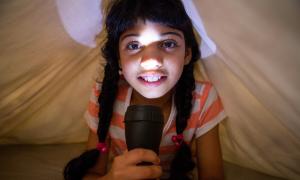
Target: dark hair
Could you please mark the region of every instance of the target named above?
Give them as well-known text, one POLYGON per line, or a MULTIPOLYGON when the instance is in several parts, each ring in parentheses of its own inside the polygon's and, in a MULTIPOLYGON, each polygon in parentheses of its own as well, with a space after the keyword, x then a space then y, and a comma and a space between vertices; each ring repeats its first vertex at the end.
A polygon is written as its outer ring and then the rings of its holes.
MULTIPOLYGON (((103 56, 106 60, 105 71, 101 92, 98 101, 101 108, 99 112, 99 123, 97 133, 100 142, 105 142, 109 127, 113 111, 113 104, 115 100, 118 89, 119 73, 118 75, 119 66, 118 62, 119 58, 119 39, 122 33, 136 24, 139 19, 162 24, 181 31, 184 35, 186 47, 191 49, 192 55, 190 63, 184 66, 183 72, 179 80, 176 85, 174 98, 177 111, 176 120, 176 130, 177 134, 182 134, 187 125, 187 121, 190 117, 192 105, 192 93, 195 87, 195 82, 193 72, 194 62, 200 57, 200 53, 191 21, 186 12, 180 0, 115 0, 108 12, 105 23, 107 34, 107 38, 102 51, 103 56)), ((86 172, 90 168, 95 164, 97 159, 100 154, 98 150, 94 149, 85 152, 78 157, 70 161, 65 168, 64 173, 65 179, 82 179, 86 172)), ((193 169, 195 165, 192 159, 191 150, 187 144, 183 142, 176 154, 171 166, 171 172, 170 179, 189 179, 186 174, 193 169)))

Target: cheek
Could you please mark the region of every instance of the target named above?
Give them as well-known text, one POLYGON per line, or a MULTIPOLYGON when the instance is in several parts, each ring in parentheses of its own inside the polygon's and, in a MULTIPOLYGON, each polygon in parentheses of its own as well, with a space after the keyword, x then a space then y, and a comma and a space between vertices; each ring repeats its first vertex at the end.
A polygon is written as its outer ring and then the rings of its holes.
POLYGON ((128 62, 128 59, 124 54, 120 53, 119 60, 120 67, 123 69, 127 66, 128 62))
POLYGON ((130 61, 130 57, 126 54, 127 53, 123 51, 125 50, 119 50, 119 64, 122 69, 126 67, 129 63, 130 61))
POLYGON ((171 60, 168 64, 168 68, 169 66, 168 70, 172 79, 175 81, 176 81, 180 78, 183 71, 184 65, 184 61, 182 59, 178 59, 174 60, 174 58, 172 62, 171 60))
POLYGON ((134 61, 121 59, 120 62, 120 66, 124 75, 128 74, 132 74, 133 73, 136 66, 136 65, 134 61))
POLYGON ((120 54, 120 57, 119 62, 122 69, 127 68, 129 66, 137 66, 138 63, 140 58, 138 55, 132 55, 120 54))
POLYGON ((183 70, 184 64, 184 58, 181 54, 177 54, 179 55, 174 57, 173 55, 173 58, 168 58, 170 59, 166 62, 165 63, 166 67, 169 67, 169 70, 173 72, 175 72, 179 70, 179 72, 182 68, 183 70))

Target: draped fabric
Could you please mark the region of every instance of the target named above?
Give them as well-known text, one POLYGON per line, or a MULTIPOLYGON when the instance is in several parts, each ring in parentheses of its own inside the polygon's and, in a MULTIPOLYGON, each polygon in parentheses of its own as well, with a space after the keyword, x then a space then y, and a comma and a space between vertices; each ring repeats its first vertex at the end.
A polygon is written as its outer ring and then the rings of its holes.
MULTIPOLYGON (((299 78, 300 62, 300 2, 296 0, 251 0, 193 0, 195 6, 201 16, 207 33, 217 46, 217 53, 206 58, 199 63, 196 72, 197 76, 203 75, 214 83, 223 102, 228 119, 223 122, 220 130, 223 154, 224 159, 233 163, 269 174, 290 179, 300 179, 300 173, 300 117, 300 82, 299 78)), ((90 47, 79 44, 66 32, 68 28, 61 19, 61 9, 57 7, 58 3, 53 0, 1 0, 0 5, 0 138, 0 144, 47 144, 81 142, 86 141, 88 129, 84 123, 83 116, 89 97, 93 81, 101 74, 99 47, 90 47)), ((89 31, 99 32, 96 26, 88 26, 93 30, 82 28, 75 32, 79 34, 89 31)), ((76 9, 74 1, 60 0, 61 4, 76 9)), ((88 38, 87 43, 93 41, 88 38)))
POLYGON ((205 0, 195 2, 199 8, 207 29, 218 47, 217 55, 204 60, 205 68, 209 76, 219 91, 229 118, 223 125, 221 133, 222 139, 223 157, 228 161, 271 174, 291 179, 300 179, 300 135, 299 131, 300 125, 300 82, 299 78, 300 64, 300 2, 293 0, 286 1, 274 0, 267 0, 263 1, 257 0, 250 1, 244 0, 205 0))
POLYGON ((94 72, 97 64, 98 49, 90 49, 73 41, 64 30, 57 12, 55 1, 31 0, 9 0, 5 1, 0 1, 0 48, 0 74, 0 143, 34 143, 38 144, 51 143, 60 143, 86 140, 86 135, 87 131, 82 116, 87 103, 94 72))

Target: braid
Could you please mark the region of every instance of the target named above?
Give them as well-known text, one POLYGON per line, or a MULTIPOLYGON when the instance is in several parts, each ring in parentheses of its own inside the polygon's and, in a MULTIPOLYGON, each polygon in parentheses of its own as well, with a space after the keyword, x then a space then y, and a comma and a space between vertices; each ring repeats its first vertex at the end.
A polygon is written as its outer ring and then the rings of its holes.
POLYGON ((99 140, 99 142, 105 142, 109 127, 111 118, 113 113, 113 107, 115 99, 118 89, 118 79, 119 81, 118 65, 116 64, 111 63, 111 64, 107 63, 105 67, 105 73, 102 86, 101 93, 98 99, 99 104, 101 108, 101 111, 99 111, 99 122, 97 132, 99 140), (106 112, 104 113, 101 112, 106 112))
MULTIPOLYGON (((99 122, 97 132, 99 142, 105 142, 106 136, 107 136, 111 118, 113 113, 113 106, 114 102, 118 89, 119 74, 118 71, 119 67, 117 61, 108 61, 105 67, 105 70, 101 93, 98 99, 99 104, 101 108, 100 108, 98 116, 99 116, 99 122)), ((64 170, 64 179, 69 180, 81 180, 89 169, 95 165, 100 154, 99 150, 93 149, 85 152, 78 157, 71 160, 66 166, 64 170)))
POLYGON ((184 67, 182 75, 178 82, 176 86, 175 97, 175 103, 177 112, 176 121, 176 126, 177 124, 176 130, 177 134, 181 134, 185 128, 187 124, 187 119, 190 117, 192 104, 192 100, 193 96, 192 97, 192 92, 195 88, 195 80, 193 74, 193 64, 191 63, 184 67))
MULTIPOLYGON (((193 62, 192 62, 185 66, 181 77, 178 82, 176 87, 174 101, 175 99, 175 104, 177 112, 176 121, 176 130, 177 134, 182 134, 187 125, 187 121, 190 117, 192 106, 192 100, 193 96, 192 93, 195 88, 195 80, 193 74, 193 62)), ((172 162, 171 167, 171 171, 170 180, 188 180, 187 172, 191 171, 195 166, 195 164, 192 159, 192 154, 190 149, 188 145, 183 141, 172 162)))

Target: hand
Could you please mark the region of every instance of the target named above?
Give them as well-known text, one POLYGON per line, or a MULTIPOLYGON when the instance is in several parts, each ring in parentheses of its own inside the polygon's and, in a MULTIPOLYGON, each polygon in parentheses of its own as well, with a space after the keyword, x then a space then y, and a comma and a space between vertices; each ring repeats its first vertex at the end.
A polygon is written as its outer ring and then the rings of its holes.
POLYGON ((157 155, 154 151, 145 149, 138 148, 130 151, 128 151, 121 155, 114 158, 111 169, 106 176, 105 179, 116 180, 120 180, 120 179, 124 180, 145 179, 154 179, 158 178, 162 175, 162 171, 161 166, 159 166, 160 161, 158 156, 157 155), (138 166, 137 164, 143 162, 150 162, 154 164, 152 165, 142 166, 138 166))

